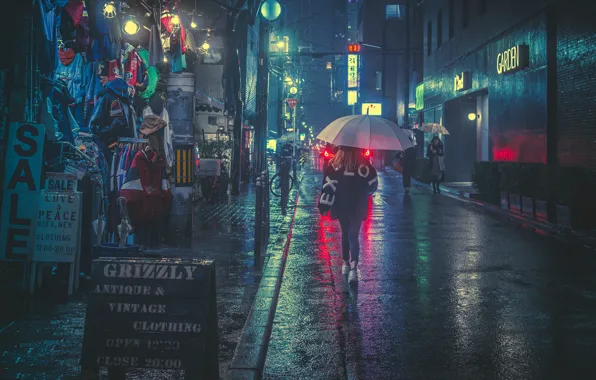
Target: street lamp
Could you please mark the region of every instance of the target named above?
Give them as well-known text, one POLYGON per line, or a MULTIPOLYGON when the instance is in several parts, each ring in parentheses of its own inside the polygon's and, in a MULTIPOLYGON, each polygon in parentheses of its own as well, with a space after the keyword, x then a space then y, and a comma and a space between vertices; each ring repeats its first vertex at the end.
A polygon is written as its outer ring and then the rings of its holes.
POLYGON ((281 7, 278 1, 274 0, 265 0, 261 5, 261 14, 266 20, 270 21, 274 21, 280 16, 281 12, 281 7))
POLYGON ((290 93, 290 94, 294 95, 297 94, 298 90, 297 87, 293 86, 292 86, 289 91, 290 93))

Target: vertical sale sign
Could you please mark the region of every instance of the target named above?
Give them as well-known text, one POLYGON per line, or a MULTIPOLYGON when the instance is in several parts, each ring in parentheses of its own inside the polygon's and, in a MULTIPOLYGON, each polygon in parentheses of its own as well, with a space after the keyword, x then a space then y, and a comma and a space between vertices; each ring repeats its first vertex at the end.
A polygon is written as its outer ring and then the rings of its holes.
POLYGON ((38 201, 41 185, 41 177, 43 149, 45 130, 43 125, 22 123, 11 123, 8 128, 6 158, 3 185, 4 194, 2 204, 0 219, 0 260, 17 261, 24 261, 28 260, 33 251, 33 237, 38 209, 38 201))

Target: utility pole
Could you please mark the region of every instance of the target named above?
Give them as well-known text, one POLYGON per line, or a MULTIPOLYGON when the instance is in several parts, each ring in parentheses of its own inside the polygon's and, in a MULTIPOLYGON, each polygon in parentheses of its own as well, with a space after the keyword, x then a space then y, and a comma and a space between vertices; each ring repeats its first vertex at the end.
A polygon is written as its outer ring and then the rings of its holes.
POLYGON ((269 24, 264 21, 260 21, 259 42, 258 63, 257 72, 257 92, 256 96, 257 108, 255 131, 254 137, 255 139, 255 165, 257 177, 256 202, 255 213, 255 233, 254 248, 255 260, 259 260, 267 239, 269 215, 267 215, 269 210, 268 183, 268 172, 266 158, 267 113, 268 97, 269 61, 268 59, 269 24))
POLYGON ((411 8, 410 4, 411 0, 405 0, 405 56, 404 69, 405 73, 404 80, 404 108, 405 112, 404 117, 404 126, 409 129, 409 110, 410 98, 409 100, 410 92, 410 67, 411 61, 410 42, 411 8))

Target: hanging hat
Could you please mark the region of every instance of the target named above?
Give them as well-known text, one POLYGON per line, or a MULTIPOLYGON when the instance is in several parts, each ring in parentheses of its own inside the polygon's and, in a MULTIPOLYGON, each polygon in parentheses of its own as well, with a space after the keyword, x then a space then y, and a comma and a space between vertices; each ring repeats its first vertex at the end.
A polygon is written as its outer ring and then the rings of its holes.
POLYGON ((161 130, 166 127, 167 123, 159 117, 153 115, 149 115, 144 118, 143 122, 140 127, 140 131, 144 136, 148 136, 161 130))

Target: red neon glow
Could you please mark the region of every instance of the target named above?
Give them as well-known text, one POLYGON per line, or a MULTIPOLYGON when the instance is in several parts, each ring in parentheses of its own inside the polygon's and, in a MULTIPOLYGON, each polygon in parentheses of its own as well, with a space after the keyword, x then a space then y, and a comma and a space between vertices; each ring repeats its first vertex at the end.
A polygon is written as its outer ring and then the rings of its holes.
POLYGON ((371 154, 370 150, 366 150, 364 153, 365 158, 366 157, 370 157, 371 155, 371 154))
POLYGON ((330 151, 325 150, 324 155, 325 158, 333 158, 335 155, 331 153, 328 152, 330 151))
POLYGON ((492 154, 493 161, 523 162, 530 163, 546 163, 546 135, 540 132, 526 131, 518 131, 512 132, 508 132, 491 136, 492 154))

